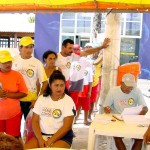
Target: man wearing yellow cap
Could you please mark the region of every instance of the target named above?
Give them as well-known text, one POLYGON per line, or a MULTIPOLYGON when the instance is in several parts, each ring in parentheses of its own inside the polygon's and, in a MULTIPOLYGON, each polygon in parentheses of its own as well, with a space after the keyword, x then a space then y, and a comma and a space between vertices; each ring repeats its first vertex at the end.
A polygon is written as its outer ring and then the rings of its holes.
POLYGON ((45 89, 48 83, 47 81, 47 77, 44 70, 42 63, 39 60, 32 56, 34 45, 34 43, 31 37, 26 36, 21 38, 19 43, 19 47, 20 55, 14 58, 13 69, 19 71, 23 76, 25 81, 28 88, 28 93, 27 97, 23 98, 20 103, 21 103, 22 112, 23 112, 25 118, 25 120, 30 109, 31 108, 33 107, 38 95, 39 95, 39 91, 37 89, 37 82, 38 80, 41 84, 41 87, 40 92, 42 93, 45 89))
POLYGON ((4 132, 7 134, 9 134, 15 137, 19 137, 20 135, 21 116, 22 114, 21 110, 20 103, 19 99, 25 97, 27 94, 28 90, 25 83, 23 78, 21 74, 18 72, 11 69, 12 67, 12 63, 13 59, 8 51, 4 50, 0 50, 0 132, 4 132))

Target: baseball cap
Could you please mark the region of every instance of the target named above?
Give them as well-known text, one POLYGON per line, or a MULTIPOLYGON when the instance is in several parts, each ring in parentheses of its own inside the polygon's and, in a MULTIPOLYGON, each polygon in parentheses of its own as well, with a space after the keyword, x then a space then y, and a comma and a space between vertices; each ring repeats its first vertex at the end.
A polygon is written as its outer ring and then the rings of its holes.
POLYGON ((5 50, 0 50, 0 63, 3 63, 14 60, 9 51, 5 50))
POLYGON ((135 76, 129 73, 125 74, 124 74, 122 78, 122 82, 124 82, 126 86, 133 87, 137 86, 136 85, 135 76))
POLYGON ((74 44, 73 47, 74 50, 81 50, 81 49, 80 45, 76 44, 74 44))
POLYGON ((20 39, 19 46, 27 46, 33 44, 34 45, 33 39, 31 37, 27 36, 23 37, 20 39))

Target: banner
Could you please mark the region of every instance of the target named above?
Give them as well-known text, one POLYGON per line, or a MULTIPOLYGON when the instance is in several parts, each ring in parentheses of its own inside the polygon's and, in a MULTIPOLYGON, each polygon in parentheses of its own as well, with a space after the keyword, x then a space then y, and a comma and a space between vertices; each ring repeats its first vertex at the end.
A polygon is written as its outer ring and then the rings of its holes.
POLYGON ((139 78, 144 79, 150 79, 150 57, 149 59, 150 55, 149 56, 150 52, 150 23, 149 19, 150 15, 147 13, 145 14, 143 14, 143 22, 142 33, 142 37, 140 41, 139 59, 139 61, 141 64, 141 75, 140 73, 139 78))
POLYGON ((56 52, 56 54, 59 50, 59 39, 60 21, 60 14, 56 13, 51 14, 47 13, 46 14, 38 13, 35 18, 35 33, 34 37, 35 43, 34 52, 34 56, 40 60, 42 60, 42 56, 44 52, 48 50, 52 50, 56 52))

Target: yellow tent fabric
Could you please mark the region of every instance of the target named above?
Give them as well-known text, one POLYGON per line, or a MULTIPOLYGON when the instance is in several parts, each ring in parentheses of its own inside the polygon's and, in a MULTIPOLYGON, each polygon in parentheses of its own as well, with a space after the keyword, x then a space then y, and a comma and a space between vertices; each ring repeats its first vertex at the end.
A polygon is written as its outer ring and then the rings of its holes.
POLYGON ((131 10, 146 11, 150 11, 150 0, 0 0, 0 11, 43 11, 96 11, 100 10, 102 11, 106 11, 109 9, 120 10, 124 11, 131 10))

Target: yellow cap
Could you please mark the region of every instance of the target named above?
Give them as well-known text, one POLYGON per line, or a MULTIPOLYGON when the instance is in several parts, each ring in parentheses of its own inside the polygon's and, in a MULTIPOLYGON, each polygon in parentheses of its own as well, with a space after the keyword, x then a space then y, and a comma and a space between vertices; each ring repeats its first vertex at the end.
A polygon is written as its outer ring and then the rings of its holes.
POLYGON ((23 37, 20 39, 19 46, 27 46, 33 44, 34 45, 33 39, 31 37, 27 36, 23 37))
POLYGON ((9 52, 10 51, 4 50, 0 50, 0 63, 3 63, 14 60, 13 58, 9 52))

